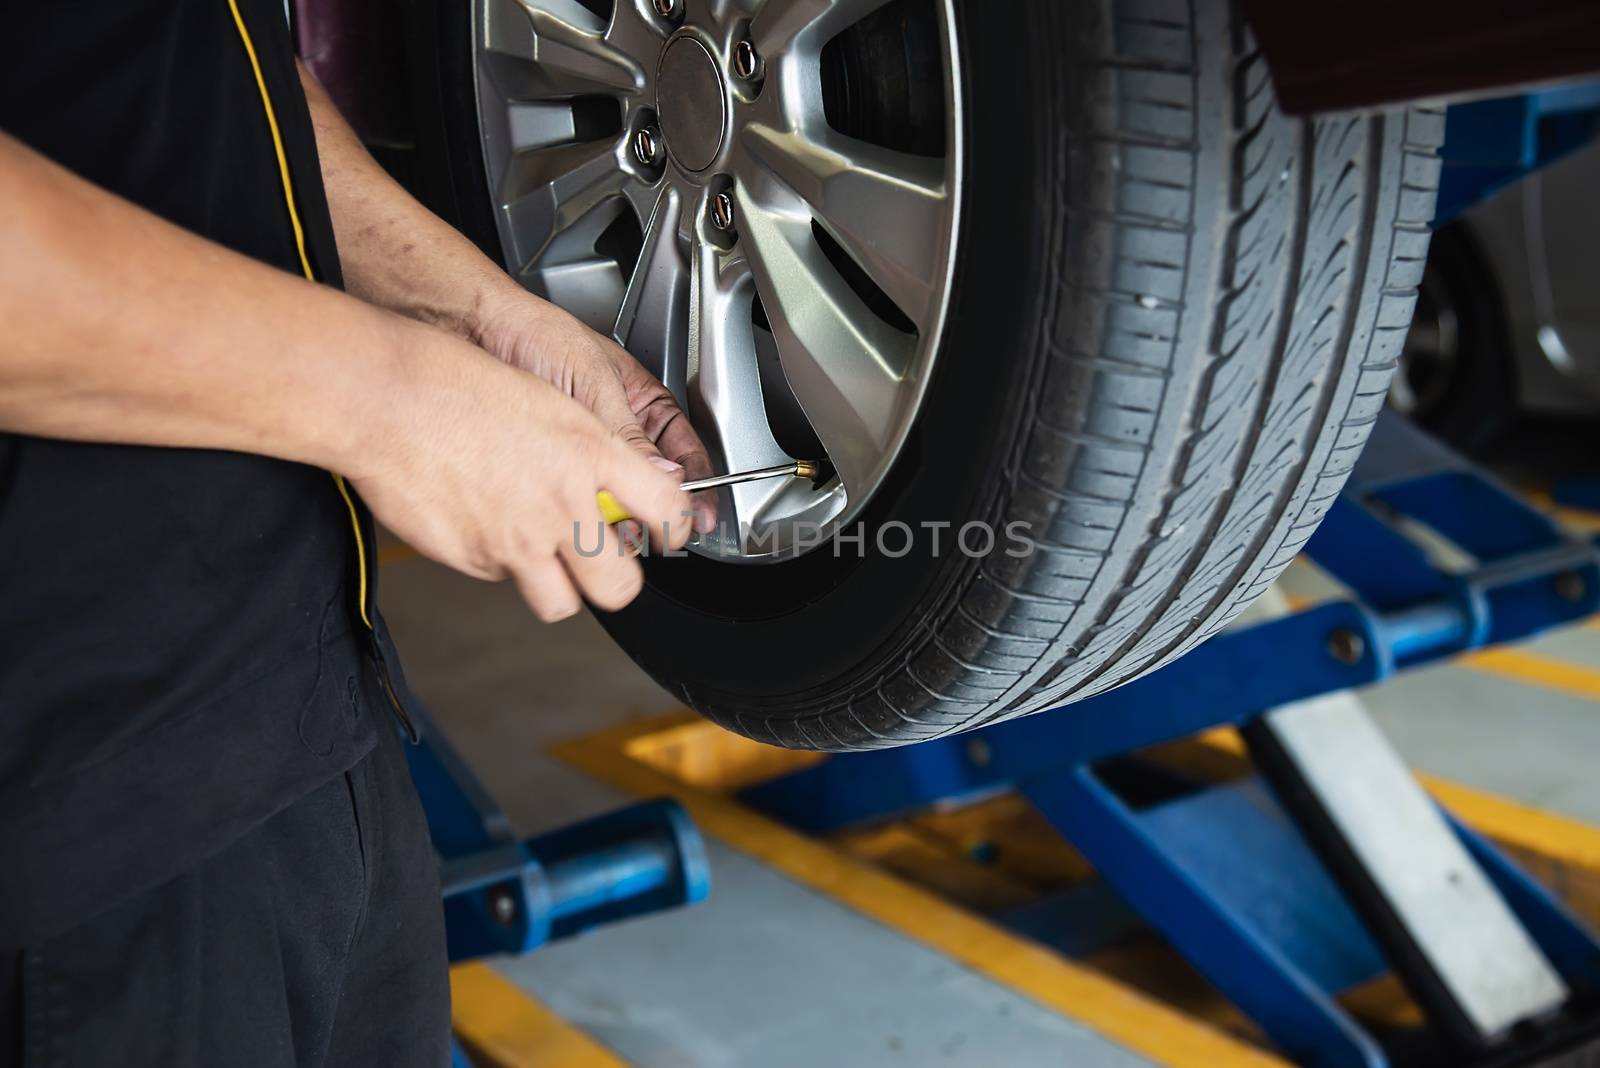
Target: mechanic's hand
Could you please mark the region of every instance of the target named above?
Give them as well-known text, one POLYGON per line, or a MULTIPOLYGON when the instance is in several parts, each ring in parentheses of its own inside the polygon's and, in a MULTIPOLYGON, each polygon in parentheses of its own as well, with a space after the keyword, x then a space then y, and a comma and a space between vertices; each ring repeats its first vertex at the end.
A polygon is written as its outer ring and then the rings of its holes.
MULTIPOLYGON (((705 447, 670 391, 622 348, 557 307, 514 285, 485 306, 472 330, 472 340, 508 364, 544 378, 594 413, 604 424, 646 456, 663 457, 683 467, 685 479, 700 479, 713 474, 705 447)), ((709 533, 716 525, 716 497, 711 491, 694 495, 694 529, 709 533)))
POLYGON ((539 377, 503 365, 479 349, 433 328, 406 324, 399 385, 373 409, 377 428, 346 466, 352 482, 384 525, 426 556, 475 577, 492 580, 511 576, 538 617, 547 622, 571 616, 580 608, 579 592, 599 609, 618 610, 642 589, 642 572, 631 548, 602 520, 595 494, 606 488, 650 531, 651 540, 680 548, 690 535, 692 501, 678 486, 680 471, 663 457, 647 458, 589 412, 539 377))

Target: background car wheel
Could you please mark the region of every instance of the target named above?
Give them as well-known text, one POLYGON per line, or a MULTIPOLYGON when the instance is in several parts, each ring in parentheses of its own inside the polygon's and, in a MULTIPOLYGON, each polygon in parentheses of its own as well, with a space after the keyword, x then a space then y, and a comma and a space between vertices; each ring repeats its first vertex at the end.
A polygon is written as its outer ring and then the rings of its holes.
POLYGON ((463 226, 527 283, 620 335, 679 391, 699 427, 734 468, 756 455, 827 453, 839 476, 818 486, 769 487, 723 507, 760 531, 815 518, 827 536, 813 549, 781 532, 761 545, 734 531, 682 559, 651 560, 645 594, 605 624, 637 661, 692 706, 731 729, 780 745, 839 750, 905 744, 1081 699, 1160 666, 1215 632, 1261 592, 1300 549, 1341 487, 1387 394, 1425 260, 1444 117, 1430 109, 1303 121, 1282 116, 1245 27, 1223 6, 1131 0, 1005 5, 939 0, 799 0, 744 6, 705 0, 477 0, 472 12, 441 2, 432 30, 440 188, 463 226), (666 154, 647 164, 634 148, 642 128, 661 134, 666 154), (734 228, 714 225, 717 194, 731 197, 734 228), (739 75, 741 43, 754 45, 758 76, 739 75))
POLYGON ((1504 435, 1517 413, 1517 393, 1511 345, 1503 312, 1504 304, 1474 239, 1464 226, 1458 223, 1445 226, 1434 235, 1413 321, 1390 389, 1389 406, 1464 451, 1482 457, 1504 435))

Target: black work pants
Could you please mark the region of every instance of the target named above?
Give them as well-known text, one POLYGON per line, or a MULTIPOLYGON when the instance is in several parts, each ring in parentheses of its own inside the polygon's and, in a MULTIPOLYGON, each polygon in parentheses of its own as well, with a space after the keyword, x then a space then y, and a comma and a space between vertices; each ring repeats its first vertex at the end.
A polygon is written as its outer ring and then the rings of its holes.
POLYGON ((376 748, 350 771, 318 788, 187 873, 36 946, 0 959, 0 1068, 84 1068, 114 1065, 124 1068, 296 1068, 350 1066, 441 1068, 449 1063, 449 993, 437 867, 399 738, 384 725, 376 748))

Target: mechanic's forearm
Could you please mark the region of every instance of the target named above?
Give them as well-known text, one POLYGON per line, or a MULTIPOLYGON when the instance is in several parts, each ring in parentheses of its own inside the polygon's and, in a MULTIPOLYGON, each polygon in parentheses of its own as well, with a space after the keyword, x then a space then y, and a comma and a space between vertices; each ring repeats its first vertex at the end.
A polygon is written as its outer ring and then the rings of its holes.
POLYGON ((315 129, 320 162, 347 290, 378 305, 474 339, 493 301, 522 291, 507 275, 468 240, 427 209, 395 182, 364 148, 327 94, 302 64, 300 70, 315 129))
POLYGON ((388 404, 395 403, 392 383, 414 373, 405 354, 409 332, 435 332, 197 237, 83 180, 0 133, 0 429, 67 439, 241 450, 348 470, 388 404))

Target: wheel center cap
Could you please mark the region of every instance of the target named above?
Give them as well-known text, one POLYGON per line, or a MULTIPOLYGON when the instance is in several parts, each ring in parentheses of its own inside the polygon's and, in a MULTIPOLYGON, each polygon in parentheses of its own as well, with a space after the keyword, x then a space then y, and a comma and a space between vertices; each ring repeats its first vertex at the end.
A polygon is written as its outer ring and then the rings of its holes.
POLYGON ((688 171, 699 172, 710 166, 722 147, 726 126, 722 75, 712 53, 693 36, 680 36, 670 41, 662 53, 657 80, 657 110, 662 131, 669 151, 679 164, 688 171))

